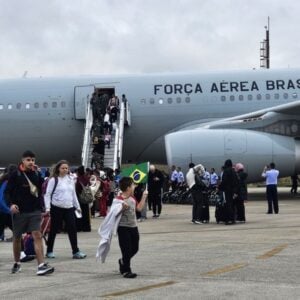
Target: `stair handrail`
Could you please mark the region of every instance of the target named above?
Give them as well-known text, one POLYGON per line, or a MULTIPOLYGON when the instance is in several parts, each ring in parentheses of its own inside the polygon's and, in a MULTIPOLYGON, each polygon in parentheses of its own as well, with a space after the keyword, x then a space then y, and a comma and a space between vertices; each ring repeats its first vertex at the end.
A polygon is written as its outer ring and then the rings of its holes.
POLYGON ((91 130, 93 123, 93 116, 91 106, 89 99, 87 99, 87 106, 86 119, 85 126, 83 143, 82 152, 82 164, 85 168, 86 167, 88 166, 89 152, 91 140, 91 130))
POLYGON ((125 107, 123 102, 122 102, 120 107, 120 111, 119 124, 117 125, 115 139, 114 159, 113 164, 113 170, 118 169, 121 167, 122 159, 123 141, 124 125, 125 111, 125 107))

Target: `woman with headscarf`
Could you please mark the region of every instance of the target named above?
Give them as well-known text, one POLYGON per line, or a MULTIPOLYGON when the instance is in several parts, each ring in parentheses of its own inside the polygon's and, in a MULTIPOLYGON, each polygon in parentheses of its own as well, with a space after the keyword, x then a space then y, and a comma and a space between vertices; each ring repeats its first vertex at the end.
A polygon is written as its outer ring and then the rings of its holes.
POLYGON ((238 177, 238 197, 237 197, 235 202, 236 214, 236 221, 243 222, 247 221, 246 220, 245 215, 245 209, 244 202, 247 201, 247 195, 248 197, 247 190, 247 185, 246 181, 248 174, 244 171, 244 167, 242 163, 238 163, 235 165, 235 169, 237 173, 238 177))
POLYGON ((220 184, 219 189, 221 192, 224 192, 225 198, 225 202, 223 210, 223 219, 226 225, 236 224, 235 223, 234 204, 234 200, 237 196, 238 190, 238 180, 237 175, 234 169, 233 168, 232 161, 229 159, 225 161, 224 167, 224 171, 222 176, 222 180, 220 184))

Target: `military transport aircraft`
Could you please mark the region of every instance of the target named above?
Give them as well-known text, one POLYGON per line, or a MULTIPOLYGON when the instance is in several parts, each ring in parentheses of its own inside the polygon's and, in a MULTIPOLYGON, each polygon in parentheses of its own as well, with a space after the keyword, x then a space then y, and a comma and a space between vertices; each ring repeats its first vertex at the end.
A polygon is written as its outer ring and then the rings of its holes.
POLYGON ((208 168, 213 167, 217 169, 223 165, 225 159, 230 158, 235 162, 244 162, 252 182, 260 178, 261 170, 267 163, 274 161, 283 177, 300 171, 300 100, 300 70, 294 69, 283 70, 260 70, 181 74, 166 74, 107 76, 83 76, 64 78, 30 78, 0 80, 0 167, 17 160, 25 149, 36 151, 39 165, 49 165, 64 157, 74 164, 81 164, 81 155, 87 106, 94 91, 120 95, 125 94, 130 108, 130 126, 125 128, 123 146, 123 162, 139 162, 146 161, 173 164, 186 169, 189 162, 202 163, 208 168))

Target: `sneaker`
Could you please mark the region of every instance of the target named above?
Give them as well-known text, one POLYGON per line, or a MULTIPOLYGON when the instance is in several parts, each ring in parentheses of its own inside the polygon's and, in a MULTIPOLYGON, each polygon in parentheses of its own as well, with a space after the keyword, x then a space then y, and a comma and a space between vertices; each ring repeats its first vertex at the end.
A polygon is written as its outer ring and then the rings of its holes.
POLYGON ((17 273, 21 271, 21 264, 19 263, 14 263, 13 268, 11 270, 12 275, 13 274, 17 273))
POLYGON ((73 259, 82 259, 86 258, 86 254, 85 254, 80 251, 76 252, 78 253, 73 254, 73 259))
POLYGON ((159 218, 160 216, 160 214, 158 214, 157 213, 156 218, 159 218))
POLYGON ((137 274, 135 273, 129 272, 127 272, 123 274, 123 277, 126 278, 132 278, 130 279, 137 277, 137 274))
POLYGON ((197 220, 196 221, 195 219, 194 224, 198 224, 199 225, 203 223, 197 220))
POLYGON ((45 256, 48 258, 54 259, 55 258, 55 254, 52 252, 48 252, 48 254, 47 252, 45 256))
POLYGON ((155 214, 151 217, 153 218, 157 218, 157 215, 155 214))
POLYGON ((120 274, 122 274, 123 276, 124 272, 124 267, 122 261, 122 259, 120 259, 118 260, 119 264, 119 268, 120 274))
POLYGON ((38 267, 36 274, 40 276, 41 276, 53 273, 54 271, 54 267, 52 267, 47 263, 43 263, 43 265, 38 267))
POLYGON ((24 256, 24 257, 20 259, 20 262, 26 262, 31 261, 35 259, 35 255, 28 255, 24 256))

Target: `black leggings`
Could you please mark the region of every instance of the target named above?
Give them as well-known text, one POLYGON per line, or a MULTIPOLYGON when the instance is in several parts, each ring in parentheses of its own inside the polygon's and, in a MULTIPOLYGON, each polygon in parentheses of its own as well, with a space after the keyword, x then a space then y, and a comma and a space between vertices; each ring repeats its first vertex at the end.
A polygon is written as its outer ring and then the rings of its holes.
POLYGON ((12 218, 10 214, 0 213, 0 235, 2 235, 3 234, 6 227, 10 228, 12 231, 12 218))
POLYGON ((72 253, 74 254, 78 252, 79 250, 77 244, 77 233, 76 228, 74 208, 68 208, 68 209, 55 206, 51 205, 51 225, 47 246, 47 253, 52 252, 53 252, 54 243, 57 232, 60 231, 62 226, 62 222, 65 221, 65 225, 69 238, 72 249, 72 253))
POLYGON ((138 252, 139 246, 139 235, 138 228, 136 227, 120 227, 122 226, 118 227, 118 235, 119 243, 122 254, 123 268, 124 266, 124 272, 131 272, 130 263, 132 257, 138 252))

